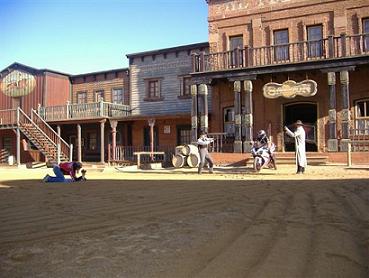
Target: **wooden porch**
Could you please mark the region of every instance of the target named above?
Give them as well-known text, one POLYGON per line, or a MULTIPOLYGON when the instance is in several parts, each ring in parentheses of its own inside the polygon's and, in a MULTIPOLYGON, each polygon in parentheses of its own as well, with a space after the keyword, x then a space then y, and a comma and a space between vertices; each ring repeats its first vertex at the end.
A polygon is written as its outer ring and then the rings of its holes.
POLYGON ((288 64, 339 59, 343 58, 364 56, 369 54, 369 33, 353 35, 329 36, 321 40, 309 41, 302 41, 285 44, 256 47, 248 47, 248 46, 230 51, 221 52, 206 54, 207 53, 194 54, 192 63, 193 67, 193 73, 209 72, 241 69, 288 64))

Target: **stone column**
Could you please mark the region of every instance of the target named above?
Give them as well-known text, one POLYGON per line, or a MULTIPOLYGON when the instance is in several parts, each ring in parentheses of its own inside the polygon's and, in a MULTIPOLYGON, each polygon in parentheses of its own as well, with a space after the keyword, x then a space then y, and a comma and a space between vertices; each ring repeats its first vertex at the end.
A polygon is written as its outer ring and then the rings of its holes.
POLYGON ((208 132, 208 89, 206 84, 200 84, 198 87, 198 97, 199 105, 198 110, 200 117, 200 129, 206 131, 204 132, 208 132))
POLYGON ((234 81, 233 86, 234 84, 234 111, 235 117, 234 121, 235 131, 234 152, 237 153, 242 153, 242 148, 241 127, 241 81, 234 81))
POLYGON ((198 118, 197 113, 198 115, 198 108, 197 89, 197 85, 193 84, 195 85, 191 85, 192 106, 191 111, 191 142, 193 143, 197 142, 198 134, 197 135, 198 127, 198 118))
POLYGON ((79 124, 77 124, 77 158, 79 162, 82 162, 82 142, 81 129, 81 125, 79 124))
POLYGON ((106 120, 105 119, 101 121, 100 122, 100 161, 101 163, 105 163, 105 146, 104 139, 105 131, 104 133, 105 128, 105 124, 106 120))
POLYGON ((249 153, 251 150, 251 144, 253 140, 253 108, 252 97, 253 85, 251 80, 246 80, 243 82, 245 94, 244 103, 245 109, 245 113, 243 116, 243 120, 242 124, 243 128, 245 131, 245 139, 243 143, 243 149, 245 153, 249 153))
POLYGON ((328 83, 329 100, 328 123, 329 127, 328 142, 328 151, 332 151, 333 152, 338 151, 337 129, 336 126, 336 113, 337 115, 336 108, 336 73, 334 72, 329 72, 327 73, 328 83))
POLYGON ((114 120, 110 120, 111 131, 112 137, 112 159, 113 161, 116 160, 116 136, 117 130, 116 130, 118 122, 119 121, 114 120))
POLYGON ((349 91, 349 74, 347 70, 340 72, 341 93, 342 95, 342 123, 341 127, 342 133, 340 145, 340 151, 347 151, 347 147, 349 139, 350 131, 350 122, 349 91))

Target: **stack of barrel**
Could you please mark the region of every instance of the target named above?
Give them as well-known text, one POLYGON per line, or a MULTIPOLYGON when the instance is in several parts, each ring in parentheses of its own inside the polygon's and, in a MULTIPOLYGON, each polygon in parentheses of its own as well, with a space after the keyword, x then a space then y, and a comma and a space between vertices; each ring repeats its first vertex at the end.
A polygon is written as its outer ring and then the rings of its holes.
POLYGON ((189 144, 185 145, 180 145, 175 148, 175 155, 173 155, 172 159, 172 163, 175 168, 181 168, 185 166, 192 167, 190 168, 198 167, 198 166, 200 162, 200 158, 197 146, 192 144, 189 144))

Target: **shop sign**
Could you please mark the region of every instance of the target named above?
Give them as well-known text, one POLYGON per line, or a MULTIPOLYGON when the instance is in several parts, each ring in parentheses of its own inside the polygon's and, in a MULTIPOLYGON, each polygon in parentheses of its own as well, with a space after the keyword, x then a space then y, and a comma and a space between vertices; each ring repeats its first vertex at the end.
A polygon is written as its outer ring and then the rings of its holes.
POLYGON ((281 84, 273 82, 268 83, 263 86, 263 95, 267 98, 273 99, 275 98, 282 97, 291 99, 297 96, 309 97, 314 96, 317 92, 317 83, 313 80, 305 80, 298 83, 292 80, 288 80, 281 84))
POLYGON ((36 85, 36 80, 34 76, 28 73, 17 70, 14 70, 9 73, 3 77, 0 84, 0 88, 3 93, 4 94, 10 97, 18 97, 25 96, 29 94, 35 89, 36 85))

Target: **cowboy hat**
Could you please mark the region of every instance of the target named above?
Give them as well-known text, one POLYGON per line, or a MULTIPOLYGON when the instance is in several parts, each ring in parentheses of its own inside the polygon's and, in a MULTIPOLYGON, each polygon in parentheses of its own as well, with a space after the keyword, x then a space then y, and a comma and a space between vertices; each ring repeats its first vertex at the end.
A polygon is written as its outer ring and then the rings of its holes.
POLYGON ((298 125, 303 126, 304 125, 301 120, 297 120, 295 124, 297 126, 298 125))

